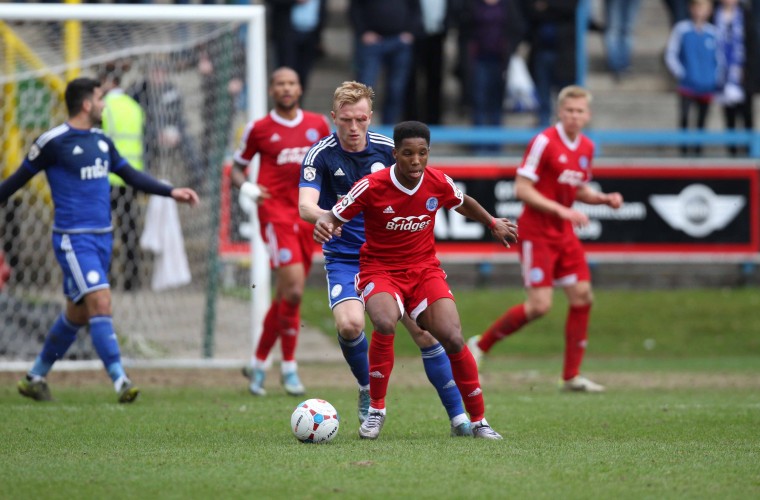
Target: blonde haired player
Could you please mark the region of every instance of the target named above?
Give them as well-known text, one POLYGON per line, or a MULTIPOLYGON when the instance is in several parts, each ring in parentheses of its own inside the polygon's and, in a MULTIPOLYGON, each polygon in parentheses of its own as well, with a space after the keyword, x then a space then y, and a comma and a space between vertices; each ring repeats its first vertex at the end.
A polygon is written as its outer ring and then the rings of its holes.
MULTIPOLYGON (((394 163, 392 139, 369 130, 374 94, 371 88, 359 82, 349 81, 339 86, 334 93, 332 116, 337 131, 315 144, 304 159, 301 172, 299 203, 301 217, 312 223, 331 209, 336 202, 347 194, 355 182, 368 174, 383 170, 394 163)), ((363 423, 368 415, 370 400, 369 344, 364 331, 365 323, 364 306, 355 289, 354 279, 359 270, 359 249, 365 241, 364 219, 361 215, 341 227, 339 235, 323 245, 329 301, 337 327, 339 346, 359 386, 358 417, 363 423)), ((419 328, 407 315, 402 320, 420 349, 426 374, 438 393, 449 417, 451 436, 472 436, 472 431, 453 377, 451 366, 443 346, 427 332, 419 328)))
POLYGON ((593 96, 585 89, 578 86, 568 86, 561 90, 558 99, 558 123, 537 135, 530 143, 517 173, 515 188, 516 195, 524 204, 524 210, 518 221, 520 232, 519 252, 527 301, 511 308, 482 335, 471 338, 467 343, 478 361, 489 352, 495 343, 519 330, 522 326, 547 314, 552 306, 553 286, 562 287, 568 299, 569 309, 565 327, 565 351, 561 386, 564 391, 603 392, 604 387, 579 374, 586 346, 589 316, 593 299, 589 269, 583 248, 573 229, 588 225, 588 216, 572 207, 576 200, 592 205, 605 204, 616 209, 622 205, 624 199, 620 193, 602 193, 589 186, 594 145, 581 131, 591 119, 590 104, 593 96))

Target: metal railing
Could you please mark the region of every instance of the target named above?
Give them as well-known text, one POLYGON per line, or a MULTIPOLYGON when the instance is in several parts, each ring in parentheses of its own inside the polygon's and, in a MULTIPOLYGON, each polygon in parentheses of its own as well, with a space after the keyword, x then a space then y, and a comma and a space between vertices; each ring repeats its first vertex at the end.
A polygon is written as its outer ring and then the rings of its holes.
MULTIPOLYGON (((584 133, 596 143, 598 156, 604 155, 605 147, 621 147, 637 149, 651 147, 717 146, 746 148, 748 158, 760 159, 760 131, 703 131, 664 129, 638 130, 632 129, 598 130, 590 129, 584 133)), ((431 142, 434 146, 443 144, 468 146, 489 145, 526 145, 542 129, 534 128, 519 129, 499 127, 431 126, 431 142)), ((376 131, 392 137, 392 127, 377 127, 376 131)), ((658 155, 658 151, 651 154, 658 155)))

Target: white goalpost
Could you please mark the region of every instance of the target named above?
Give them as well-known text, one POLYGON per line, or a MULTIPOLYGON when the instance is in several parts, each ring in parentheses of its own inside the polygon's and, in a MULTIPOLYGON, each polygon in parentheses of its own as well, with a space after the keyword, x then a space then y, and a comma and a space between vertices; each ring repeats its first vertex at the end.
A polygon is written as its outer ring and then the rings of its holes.
MULTIPOLYGON (((244 123, 267 113, 266 37, 265 10, 261 5, 220 5, 10 4, 0 7, 0 111, 1 181, 17 169, 35 137, 66 119, 62 96, 67 81, 78 76, 100 77, 104 71, 118 71, 124 91, 141 96, 156 94, 159 98, 145 98, 145 169, 155 177, 198 188, 204 201, 194 209, 180 209, 180 218, 192 279, 190 285, 157 291, 150 280, 156 258, 144 248, 131 248, 142 227, 148 197, 139 198, 140 217, 135 226, 121 229, 138 233, 120 240, 115 233, 112 287, 115 325, 127 363, 161 363, 175 367, 181 358, 196 364, 207 358, 246 361, 261 334, 262 321, 270 302, 269 260, 259 232, 256 211, 242 213, 222 168, 237 144, 238 132, 244 123), (251 248, 247 255, 235 254, 232 258, 250 263, 250 276, 232 275, 231 283, 222 283, 223 248, 219 244, 235 224, 249 221, 251 230, 239 235, 238 248, 251 248), (148 78, 160 72, 165 76, 160 86, 148 78), (175 116, 180 117, 179 125, 168 122, 175 116), (233 82, 243 82, 242 91, 233 82)), ((63 305, 60 274, 50 246, 52 206, 43 176, 38 176, 0 208, 0 248, 11 267, 11 279, 0 291, 0 369, 27 365, 39 349, 47 329, 63 305)), ((92 360, 92 353, 80 338, 67 360, 92 360)), ((258 158, 253 159, 250 170, 251 181, 258 176, 258 158)), ((115 206, 115 220, 127 208, 115 206)))

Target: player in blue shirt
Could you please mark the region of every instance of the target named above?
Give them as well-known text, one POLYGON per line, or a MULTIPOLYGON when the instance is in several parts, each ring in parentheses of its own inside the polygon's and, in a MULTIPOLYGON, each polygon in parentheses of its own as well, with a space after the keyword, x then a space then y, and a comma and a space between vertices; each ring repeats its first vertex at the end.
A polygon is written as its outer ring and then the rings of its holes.
MULTIPOLYGON (((299 210, 302 218, 313 223, 324 213, 330 210, 339 198, 346 195, 355 182, 364 176, 393 164, 393 141, 388 137, 369 131, 374 93, 370 87, 356 82, 345 82, 335 90, 331 115, 338 131, 316 143, 309 151, 303 161, 299 186, 299 210)), ((339 236, 324 244, 323 248, 330 306, 336 322, 339 344, 359 387, 359 421, 364 422, 369 408, 369 379, 368 344, 364 331, 365 317, 363 304, 355 289, 354 278, 359 271, 359 250, 365 240, 363 214, 343 225, 339 236)), ((441 344, 405 315, 402 321, 420 349, 427 376, 436 389, 450 418, 452 436, 472 436, 469 420, 464 410, 459 392, 454 382, 449 360, 441 344)))
POLYGON ((171 197, 176 201, 193 205, 198 202, 198 195, 190 188, 175 188, 134 169, 119 154, 110 138, 99 129, 104 103, 99 81, 88 78, 78 78, 69 82, 64 93, 69 117, 68 121, 46 132, 36 139, 18 170, 0 184, 0 204, 5 201, 39 172, 45 171, 54 204, 53 247, 64 276, 65 311, 54 323, 32 368, 18 384, 18 390, 23 395, 39 401, 52 400, 46 378, 55 361, 63 357, 76 338, 79 329, 88 323, 93 345, 114 384, 120 403, 133 402, 140 391, 128 378, 121 363, 119 347, 112 322, 111 294, 107 276, 112 252, 112 237, 109 171, 119 175, 127 184, 147 193, 171 197))

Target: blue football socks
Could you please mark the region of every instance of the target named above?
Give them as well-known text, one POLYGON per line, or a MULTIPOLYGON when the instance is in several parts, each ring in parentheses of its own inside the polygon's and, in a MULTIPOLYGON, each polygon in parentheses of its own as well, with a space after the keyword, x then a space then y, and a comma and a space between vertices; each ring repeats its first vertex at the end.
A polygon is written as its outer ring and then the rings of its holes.
POLYGON ((438 343, 435 345, 421 349, 421 354, 425 371, 428 378, 437 391, 450 419, 465 413, 460 393, 454 381, 451 367, 449 359, 442 345, 438 343))
POLYGON ((90 333, 93 344, 98 355, 102 361, 110 377, 114 382, 121 378, 126 376, 121 362, 118 341, 114 330, 111 316, 94 316, 90 318, 90 333))
POLYGON ((48 374, 55 362, 63 357, 76 339, 78 330, 82 325, 75 325, 67 320, 64 313, 61 313, 49 331, 40 353, 35 360, 34 364, 29 373, 31 376, 44 377, 48 374))
POLYGON ((347 340, 338 335, 339 344, 344 357, 357 381, 360 387, 365 387, 369 385, 369 372, 368 349, 368 343, 364 332, 361 332, 360 336, 353 340, 347 340))

